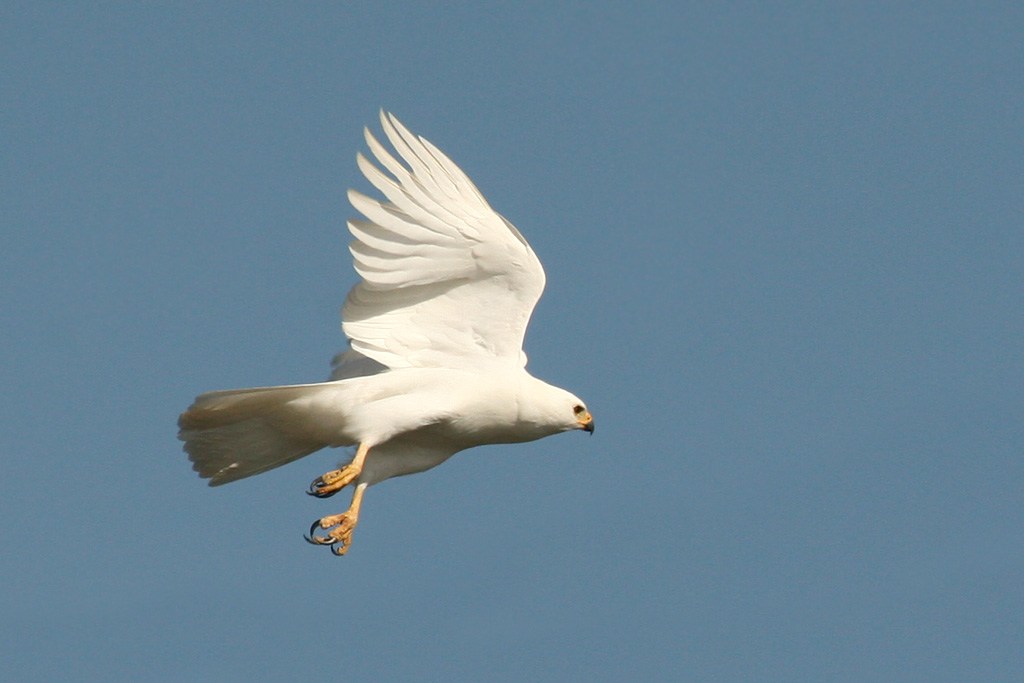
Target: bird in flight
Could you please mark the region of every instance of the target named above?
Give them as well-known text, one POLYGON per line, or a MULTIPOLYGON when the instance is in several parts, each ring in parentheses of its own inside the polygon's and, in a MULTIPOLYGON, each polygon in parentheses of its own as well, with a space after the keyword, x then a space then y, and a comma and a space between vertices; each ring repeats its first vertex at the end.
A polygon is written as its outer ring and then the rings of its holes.
POLYGON ((433 144, 410 131, 391 114, 381 111, 381 126, 400 161, 366 129, 364 138, 380 167, 359 153, 356 164, 384 200, 350 190, 349 201, 366 218, 349 220, 350 248, 360 280, 350 291, 342 309, 342 328, 351 348, 335 357, 329 382, 218 391, 201 394, 179 418, 179 434, 194 470, 214 487, 267 471, 327 447, 356 447, 350 462, 315 479, 306 493, 324 499, 352 484, 353 496, 348 510, 316 520, 305 539, 342 556, 350 549, 366 489, 385 479, 432 469, 460 451, 480 445, 526 442, 569 430, 594 431, 593 417, 579 397, 529 375, 522 346, 529 319, 546 283, 543 268, 527 241, 510 222, 494 211, 466 174, 433 144))

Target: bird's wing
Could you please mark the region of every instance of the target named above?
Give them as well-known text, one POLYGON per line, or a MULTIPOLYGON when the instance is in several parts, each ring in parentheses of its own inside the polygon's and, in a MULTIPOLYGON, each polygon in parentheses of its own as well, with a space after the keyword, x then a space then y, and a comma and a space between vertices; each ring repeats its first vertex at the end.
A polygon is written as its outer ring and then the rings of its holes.
POLYGON ((467 176, 432 143, 410 132, 393 115, 381 112, 382 129, 404 165, 366 130, 366 143, 386 173, 360 154, 356 161, 367 179, 387 198, 380 201, 353 190, 348 193, 352 205, 367 218, 347 223, 355 239, 349 246, 361 281, 350 291, 342 312, 343 328, 354 351, 388 367, 465 367, 496 360, 524 367, 526 360, 522 345, 528 321, 546 283, 543 268, 527 242, 512 224, 494 211, 467 176))

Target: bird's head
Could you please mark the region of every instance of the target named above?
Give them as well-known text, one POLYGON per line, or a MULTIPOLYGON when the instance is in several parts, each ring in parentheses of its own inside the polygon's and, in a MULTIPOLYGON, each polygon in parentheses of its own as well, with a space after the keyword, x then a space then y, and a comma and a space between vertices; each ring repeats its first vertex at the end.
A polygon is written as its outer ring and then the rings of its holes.
POLYGON ((531 377, 532 382, 527 394, 528 399, 521 404, 520 419, 546 427, 553 433, 575 430, 582 430, 592 434, 594 430, 594 420, 583 401, 569 392, 531 377))

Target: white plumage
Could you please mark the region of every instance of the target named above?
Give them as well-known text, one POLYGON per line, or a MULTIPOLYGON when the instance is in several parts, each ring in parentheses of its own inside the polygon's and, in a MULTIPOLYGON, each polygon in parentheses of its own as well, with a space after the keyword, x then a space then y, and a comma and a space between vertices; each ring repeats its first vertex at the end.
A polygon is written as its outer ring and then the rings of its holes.
POLYGON ((539 259, 516 228, 492 209, 467 176, 435 146, 412 133, 388 113, 381 112, 382 129, 404 165, 366 130, 367 145, 387 174, 359 153, 358 167, 387 200, 349 191, 350 203, 368 219, 348 221, 354 241, 349 245, 360 280, 350 291, 342 311, 343 328, 352 348, 335 358, 331 382, 213 392, 199 396, 179 420, 180 437, 197 473, 217 486, 280 466, 327 446, 359 446, 352 463, 315 480, 309 492, 324 498, 353 482, 356 488, 352 506, 344 513, 316 521, 308 539, 342 554, 348 550, 365 488, 384 479, 432 468, 458 451, 478 445, 527 441, 574 428, 593 432, 593 421, 581 400, 526 373, 522 343, 530 316, 546 280, 539 259))

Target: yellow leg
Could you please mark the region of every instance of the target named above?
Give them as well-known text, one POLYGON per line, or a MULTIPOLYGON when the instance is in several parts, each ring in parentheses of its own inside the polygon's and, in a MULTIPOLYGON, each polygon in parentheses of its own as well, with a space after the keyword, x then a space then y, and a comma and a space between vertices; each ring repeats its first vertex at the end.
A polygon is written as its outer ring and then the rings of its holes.
POLYGON ((328 516, 314 522, 306 539, 311 543, 318 545, 330 545, 333 553, 339 556, 344 555, 350 548, 352 541, 352 535, 356 527, 364 493, 368 485, 364 482, 357 485, 354 492, 352 502, 348 510, 343 513, 328 516), (325 534, 317 534, 317 530, 326 530, 325 534))
POLYGON ((364 462, 369 450, 369 446, 360 444, 352 461, 347 465, 339 469, 328 472, 314 480, 307 491, 307 494, 322 498, 332 496, 340 490, 351 483, 358 477, 362 470, 364 462))

